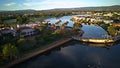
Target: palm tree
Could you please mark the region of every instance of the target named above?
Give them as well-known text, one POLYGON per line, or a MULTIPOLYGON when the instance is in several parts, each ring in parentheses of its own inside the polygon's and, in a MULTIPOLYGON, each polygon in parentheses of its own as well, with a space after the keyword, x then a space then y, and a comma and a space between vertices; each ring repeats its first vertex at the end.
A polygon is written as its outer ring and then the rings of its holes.
POLYGON ((66 27, 69 22, 67 21, 66 21, 64 24, 65 24, 66 27))
POLYGON ((55 23, 57 26, 60 26, 60 23, 63 21, 59 20, 55 23))
POLYGON ((1 17, 0 18, 0 24, 3 24, 3 21, 1 17))
POLYGON ((76 30, 81 29, 82 25, 79 23, 74 23, 73 28, 76 30))
POLYGON ((22 22, 22 18, 19 16, 17 16, 17 24, 21 24, 22 22))
POLYGON ((64 23, 60 26, 62 30, 63 29, 65 28, 65 24, 64 23))

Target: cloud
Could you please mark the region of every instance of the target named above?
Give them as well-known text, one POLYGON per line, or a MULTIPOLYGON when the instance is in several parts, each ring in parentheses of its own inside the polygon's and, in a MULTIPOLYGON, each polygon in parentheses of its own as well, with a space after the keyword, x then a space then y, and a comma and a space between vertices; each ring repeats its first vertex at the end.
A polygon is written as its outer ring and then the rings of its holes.
POLYGON ((17 4, 13 2, 4 4, 6 6, 11 6, 17 4))
POLYGON ((30 3, 23 3, 23 5, 28 6, 32 6, 34 4, 30 3))
POLYGON ((85 4, 81 2, 68 1, 64 1, 60 0, 62 1, 56 1, 58 0, 55 1, 49 0, 45 0, 41 2, 37 1, 39 2, 35 1, 37 2, 27 2, 22 5, 29 6, 47 6, 49 9, 49 7, 54 8, 65 8, 76 7, 81 6, 79 7, 85 6, 85 4))

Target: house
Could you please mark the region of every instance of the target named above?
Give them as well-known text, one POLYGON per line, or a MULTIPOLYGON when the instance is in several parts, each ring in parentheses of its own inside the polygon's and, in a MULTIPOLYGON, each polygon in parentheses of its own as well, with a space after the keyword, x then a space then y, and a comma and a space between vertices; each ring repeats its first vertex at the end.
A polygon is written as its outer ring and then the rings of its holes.
MULTIPOLYGON (((20 37, 25 37, 34 35, 36 33, 34 28, 28 27, 23 27, 19 28, 16 30, 20 31, 20 37)), ((19 33, 19 32, 18 31, 18 33, 19 33)))
POLYGON ((116 26, 120 27, 120 23, 115 23, 111 25, 116 26))
POLYGON ((28 24, 17 24, 17 28, 26 27, 32 27, 33 28, 37 26, 40 26, 40 21, 35 21, 37 22, 28 22, 28 24))
POLYGON ((38 21, 34 22, 30 22, 25 26, 32 27, 40 26, 40 22, 38 21))
POLYGON ((106 22, 104 23, 109 24, 113 22, 113 20, 103 20, 103 22, 106 22))
POLYGON ((3 34, 7 34, 10 33, 14 36, 16 36, 16 30, 8 28, 2 28, 1 30, 0 28, 0 32, 3 34))
POLYGON ((73 30, 73 28, 68 26, 67 27, 66 25, 65 30, 73 30))
POLYGON ((104 14, 103 16, 107 16, 112 17, 114 15, 111 13, 106 13, 108 14, 104 14))

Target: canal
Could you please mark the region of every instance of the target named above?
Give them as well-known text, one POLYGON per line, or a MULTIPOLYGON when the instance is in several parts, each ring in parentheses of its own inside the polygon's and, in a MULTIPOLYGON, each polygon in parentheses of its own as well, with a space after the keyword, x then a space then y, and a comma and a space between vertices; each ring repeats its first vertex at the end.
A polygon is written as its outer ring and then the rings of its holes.
POLYGON ((67 43, 63 45, 61 46, 63 47, 59 47, 52 50, 48 52, 41 55, 39 55, 31 59, 20 64, 15 66, 17 68, 91 68, 89 67, 96 68, 120 68, 120 43, 115 44, 111 44, 107 45, 101 44, 83 43, 78 41, 73 41, 68 43, 67 43))
MULTIPOLYGON (((18 68, 120 68, 120 43, 110 44, 98 44, 88 43, 84 43, 77 41, 73 41, 68 43, 67 43, 63 45, 60 47, 54 49, 50 51, 48 51, 48 52, 37 56, 31 59, 19 64, 13 67, 18 68)), ((92 37, 102 37, 108 33, 100 27, 98 26, 85 25, 83 24, 82 30, 84 30, 84 32, 83 36, 92 37)), ((58 20, 62 20, 62 22, 69 21, 69 24, 67 25, 72 26, 73 24, 73 22, 69 20, 74 16, 64 16, 60 18, 59 19, 55 18, 46 19, 51 21, 50 22, 50 23, 54 23, 58 20)))

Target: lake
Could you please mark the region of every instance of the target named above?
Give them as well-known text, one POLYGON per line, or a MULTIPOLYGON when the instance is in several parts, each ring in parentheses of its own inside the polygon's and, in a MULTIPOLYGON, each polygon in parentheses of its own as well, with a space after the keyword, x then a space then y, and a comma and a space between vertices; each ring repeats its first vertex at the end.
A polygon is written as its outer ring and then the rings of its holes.
MULTIPOLYGON (((44 54, 40 55, 37 56, 29 60, 15 66, 17 68, 120 68, 120 43, 112 44, 96 44, 88 43, 84 43, 77 41, 74 41, 67 43, 63 45, 60 47, 54 49, 44 54)), ((96 38, 102 37, 106 34, 108 33, 105 30, 98 26, 90 25, 84 25, 84 23, 82 29, 84 32, 83 36, 92 37, 98 37, 96 38)), ((62 20, 62 22, 69 21, 69 24, 67 25, 72 26, 73 24, 73 22, 69 20, 74 16, 64 16, 60 18, 52 18, 46 19, 50 21, 50 23, 54 23, 59 20, 62 20)))

